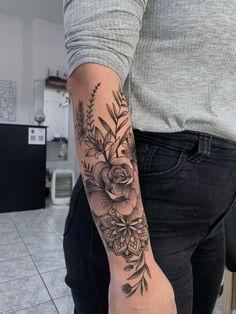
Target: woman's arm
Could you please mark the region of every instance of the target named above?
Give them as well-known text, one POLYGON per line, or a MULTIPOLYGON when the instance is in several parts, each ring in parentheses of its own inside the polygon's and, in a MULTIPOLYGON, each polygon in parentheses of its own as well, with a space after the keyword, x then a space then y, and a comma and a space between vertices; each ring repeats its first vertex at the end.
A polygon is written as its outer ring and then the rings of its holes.
POLYGON ((123 91, 123 84, 130 70, 133 57, 139 38, 139 34, 148 0, 64 0, 64 16, 65 40, 68 56, 69 72, 68 89, 72 97, 76 138, 82 177, 94 220, 103 241, 109 261, 111 279, 109 290, 109 313, 116 314, 124 313, 129 314, 175 314, 175 308, 173 290, 169 282, 154 260, 150 244, 148 230, 141 198, 134 144, 134 140, 127 101, 123 91))
POLYGON ((104 66, 90 63, 80 66, 69 80, 68 87, 73 102, 75 131, 81 172, 84 185, 95 222, 106 249, 111 271, 122 273, 123 282, 120 288, 124 294, 128 297, 136 293, 143 295, 148 289, 149 283, 152 277, 151 267, 154 263, 149 238, 148 228, 142 203, 139 182, 134 139, 127 100, 124 94, 119 76, 112 70, 104 66))
POLYGON ((135 147, 127 100, 123 92, 120 77, 116 72, 105 66, 99 64, 87 63, 78 67, 71 76, 68 82, 68 89, 72 97, 74 116, 75 133, 82 178, 94 220, 105 247, 108 257, 110 272, 109 303, 109 314, 176 314, 176 310, 173 289, 170 283, 154 259, 150 243, 147 223, 143 207, 139 185, 137 163, 135 153, 135 147))

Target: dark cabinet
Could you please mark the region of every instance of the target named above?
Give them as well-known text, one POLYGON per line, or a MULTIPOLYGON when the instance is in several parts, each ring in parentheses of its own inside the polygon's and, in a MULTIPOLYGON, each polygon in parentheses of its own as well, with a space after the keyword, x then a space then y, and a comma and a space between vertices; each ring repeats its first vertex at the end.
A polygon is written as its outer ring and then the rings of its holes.
POLYGON ((31 126, 27 125, 0 124, 0 212, 4 212, 37 209, 45 207, 45 185, 46 163, 46 127, 31 126))

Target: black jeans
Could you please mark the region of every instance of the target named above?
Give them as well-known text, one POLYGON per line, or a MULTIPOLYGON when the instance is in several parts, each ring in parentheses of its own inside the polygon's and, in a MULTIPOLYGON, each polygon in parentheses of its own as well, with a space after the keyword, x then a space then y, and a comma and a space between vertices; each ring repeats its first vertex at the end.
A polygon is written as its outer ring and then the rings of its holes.
MULTIPOLYGON (((222 280, 225 263, 225 243, 224 218, 230 210, 236 210, 236 142, 227 140, 201 132, 189 131, 170 133, 151 133, 134 130, 135 136, 142 198, 149 227, 151 243, 155 258, 174 288, 178 314, 212 314, 222 280)), ((108 314, 109 267, 105 250, 92 218, 81 178, 79 178, 72 193, 69 211, 65 225, 63 244, 67 270, 65 281, 71 289, 75 307, 74 313, 83 314, 108 314)))

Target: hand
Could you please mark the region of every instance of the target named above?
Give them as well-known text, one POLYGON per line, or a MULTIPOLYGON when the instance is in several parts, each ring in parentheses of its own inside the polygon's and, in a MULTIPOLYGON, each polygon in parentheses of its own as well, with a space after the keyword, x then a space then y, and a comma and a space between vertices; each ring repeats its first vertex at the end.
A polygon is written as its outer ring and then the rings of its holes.
POLYGON ((120 271, 111 271, 111 278, 109 290, 109 314, 177 314, 174 293, 173 289, 169 281, 158 265, 154 261, 151 266, 149 262, 152 279, 148 278, 148 291, 144 291, 142 296, 138 289, 132 296, 127 297, 122 290, 122 286, 126 280, 127 276, 120 271))

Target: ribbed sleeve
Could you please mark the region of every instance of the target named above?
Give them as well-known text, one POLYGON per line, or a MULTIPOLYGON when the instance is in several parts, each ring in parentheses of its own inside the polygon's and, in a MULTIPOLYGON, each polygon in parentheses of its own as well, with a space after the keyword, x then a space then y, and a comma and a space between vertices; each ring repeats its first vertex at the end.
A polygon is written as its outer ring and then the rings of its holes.
POLYGON ((68 55, 68 72, 69 76, 80 65, 84 63, 91 62, 102 64, 112 68, 120 77, 123 84, 128 74, 139 37, 139 33, 142 25, 142 20, 147 4, 148 0, 64 0, 64 17, 65 43, 68 55))

